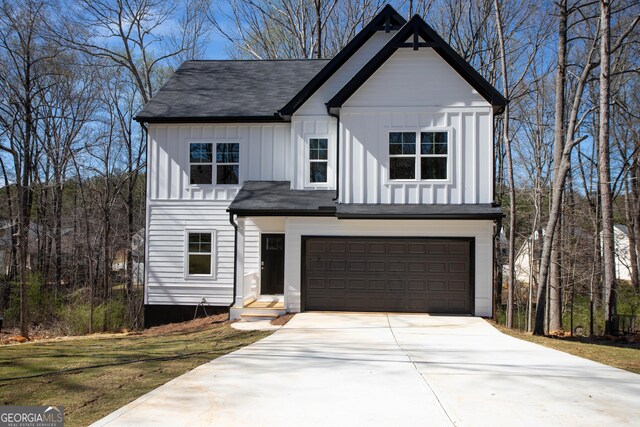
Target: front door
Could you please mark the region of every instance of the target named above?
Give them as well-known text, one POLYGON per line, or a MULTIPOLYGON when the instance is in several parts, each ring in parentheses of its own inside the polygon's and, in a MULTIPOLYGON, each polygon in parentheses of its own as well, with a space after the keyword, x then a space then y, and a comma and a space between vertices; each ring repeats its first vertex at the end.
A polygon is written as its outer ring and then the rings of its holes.
POLYGON ((260 293, 264 295, 269 295, 284 294, 284 234, 262 234, 261 241, 261 289, 260 293))

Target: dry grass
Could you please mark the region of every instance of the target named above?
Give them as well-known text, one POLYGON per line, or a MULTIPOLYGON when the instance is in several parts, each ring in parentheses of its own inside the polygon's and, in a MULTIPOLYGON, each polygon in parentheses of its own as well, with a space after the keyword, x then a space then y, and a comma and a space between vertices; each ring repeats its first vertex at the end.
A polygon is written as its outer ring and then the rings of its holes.
POLYGON ((196 321, 141 333, 115 334, 50 340, 14 345, 2 346, 0 352, 0 405, 64 405, 66 426, 87 425, 172 379, 204 363, 266 337, 270 332, 248 332, 235 330, 227 323, 210 319, 196 321))
POLYGON ((627 342, 623 340, 613 340, 604 338, 537 336, 531 334, 509 329, 495 323, 492 325, 502 332, 511 336, 538 344, 618 368, 640 374, 640 342, 627 342))

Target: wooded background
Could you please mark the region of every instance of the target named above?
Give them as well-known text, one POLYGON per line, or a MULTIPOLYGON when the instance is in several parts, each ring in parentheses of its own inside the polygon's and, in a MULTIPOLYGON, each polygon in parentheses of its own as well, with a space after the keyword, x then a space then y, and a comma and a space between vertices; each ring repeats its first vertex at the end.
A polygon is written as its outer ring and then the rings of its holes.
MULTIPOLYGON (((33 328, 53 328, 59 333, 79 333, 141 327, 142 303, 141 265, 144 259, 145 177, 145 133, 132 118, 184 60, 206 58, 213 43, 226 46, 224 56, 237 59, 331 58, 387 3, 381 0, 70 0, 0 0, 0 168, 3 181, 0 210, 0 313, 26 337, 33 328)), ((640 79, 640 0, 422 0, 390 1, 403 16, 421 15, 454 49, 510 100, 496 124, 496 191, 507 215, 496 238, 501 253, 496 268, 498 318, 508 326, 543 334, 563 329, 588 334, 618 333, 621 321, 640 312, 640 79), (628 228, 630 281, 616 280, 613 224, 624 224, 628 228), (527 247, 531 256, 528 281, 516 280, 516 258, 527 247)))

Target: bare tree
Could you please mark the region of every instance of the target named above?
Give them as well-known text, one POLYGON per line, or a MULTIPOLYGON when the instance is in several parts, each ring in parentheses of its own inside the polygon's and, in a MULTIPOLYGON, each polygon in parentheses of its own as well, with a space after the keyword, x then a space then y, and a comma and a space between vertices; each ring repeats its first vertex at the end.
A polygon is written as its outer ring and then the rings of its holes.
POLYGON ((47 41, 46 30, 43 24, 47 19, 47 5, 44 1, 28 0, 19 4, 5 0, 1 2, 0 25, 0 44, 3 68, 0 72, 0 88, 2 92, 1 121, 6 140, 0 145, 0 149, 11 156, 15 175, 17 198, 17 249, 18 271, 20 279, 20 329, 23 336, 28 337, 29 331, 27 291, 29 276, 28 264, 29 234, 33 201, 33 184, 38 161, 38 145, 39 97, 47 88, 44 78, 55 71, 50 66, 59 53, 58 49, 47 41))

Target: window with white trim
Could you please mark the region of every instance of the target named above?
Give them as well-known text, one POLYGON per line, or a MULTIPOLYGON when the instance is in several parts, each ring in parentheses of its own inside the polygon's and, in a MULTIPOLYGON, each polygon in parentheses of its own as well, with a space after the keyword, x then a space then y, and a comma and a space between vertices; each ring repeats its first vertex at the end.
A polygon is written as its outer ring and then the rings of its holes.
POLYGON ((205 184, 212 184, 213 159, 212 150, 213 143, 190 143, 190 148, 189 152, 190 156, 190 185, 205 184))
POLYGON ((423 131, 421 132, 389 132, 389 180, 446 180, 448 176, 448 131, 423 131), (419 147, 416 146, 419 136, 419 147))
POLYGON ((189 231, 187 234, 187 260, 186 267, 188 276, 211 276, 213 271, 213 252, 214 234, 211 232, 197 231, 189 231))
POLYGON ((215 184, 222 185, 239 183, 239 143, 235 142, 214 143, 208 142, 192 142, 189 149, 190 175, 189 181, 191 185, 208 185, 215 184), (214 180, 214 165, 215 167, 215 183, 214 180), (214 144, 215 146, 215 160, 214 157, 214 144))
POLYGON ((216 143, 216 184, 238 184, 239 180, 239 143, 216 143))
POLYGON ((327 183, 328 173, 328 138, 309 138, 309 183, 327 183))

